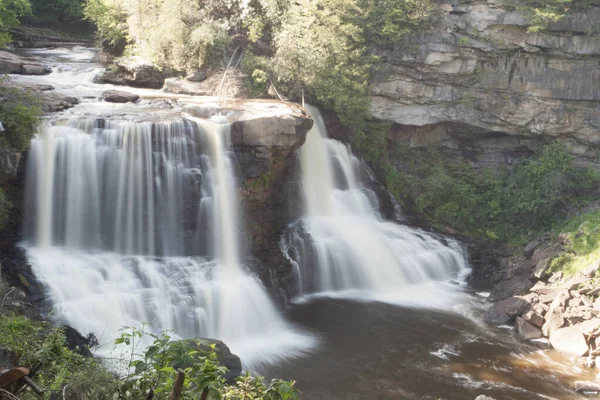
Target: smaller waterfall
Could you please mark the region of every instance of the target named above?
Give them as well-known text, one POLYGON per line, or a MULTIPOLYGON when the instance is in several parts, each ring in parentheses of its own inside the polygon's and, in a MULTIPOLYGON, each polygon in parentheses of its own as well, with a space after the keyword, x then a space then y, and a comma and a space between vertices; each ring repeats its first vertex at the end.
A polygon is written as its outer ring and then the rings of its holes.
POLYGON ((394 223, 383 221, 378 212, 378 202, 374 193, 361 183, 362 165, 347 146, 337 141, 328 139, 322 117, 317 109, 309 107, 315 122, 300 153, 305 201, 305 212, 302 221, 282 238, 281 249, 297 268, 302 294, 319 293, 342 293, 373 297, 385 301, 409 303, 423 305, 444 304, 448 299, 445 294, 435 299, 424 299, 444 286, 438 283, 458 278, 468 270, 464 255, 459 245, 453 241, 435 237, 427 233, 394 223))

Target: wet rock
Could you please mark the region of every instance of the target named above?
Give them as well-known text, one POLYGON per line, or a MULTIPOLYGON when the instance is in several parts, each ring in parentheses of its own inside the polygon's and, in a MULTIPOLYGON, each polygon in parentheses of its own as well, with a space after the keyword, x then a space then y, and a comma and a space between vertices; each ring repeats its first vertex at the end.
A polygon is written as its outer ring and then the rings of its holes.
POLYGON ((554 348, 562 352, 579 356, 582 356, 586 354, 588 350, 588 346, 579 326, 570 326, 570 327, 560 328, 552 331, 549 338, 550 342, 554 348))
POLYGON ((140 97, 136 94, 124 91, 113 90, 109 90, 102 93, 103 99, 108 102, 119 103, 136 102, 140 97))
POLYGON ((19 166, 22 156, 22 152, 17 152, 5 145, 0 146, 0 171, 5 174, 11 176, 16 176, 18 171, 19 166))
POLYGON ((34 75, 42 75, 52 73, 52 69, 40 63, 10 52, 4 51, 0 51, 0 74, 11 74, 34 75))
POLYGON ((515 330, 518 335, 524 339, 528 340, 533 339, 539 338, 543 336, 540 328, 533 325, 521 317, 517 317, 515 324, 515 330))
POLYGON ((573 390, 576 392, 596 392, 596 393, 600 392, 600 384, 596 383, 597 382, 585 381, 577 381, 573 383, 573 390))
POLYGON ((480 395, 476 397, 475 400, 495 400, 494 398, 484 395, 480 395))
POLYGON ((483 315, 483 319, 488 322, 494 324, 505 324, 513 320, 527 311, 531 307, 530 303, 523 299, 517 297, 513 297, 495 304, 486 311, 483 315))
POLYGON ((44 112, 56 112, 64 110, 72 107, 79 104, 79 100, 75 97, 69 96, 61 93, 53 92, 45 93, 47 92, 41 92, 40 96, 42 100, 42 108, 44 112))
POLYGON ((522 317, 524 320, 537 327, 540 328, 543 326, 545 320, 544 320, 543 316, 536 312, 536 311, 532 310, 522 315, 522 317))

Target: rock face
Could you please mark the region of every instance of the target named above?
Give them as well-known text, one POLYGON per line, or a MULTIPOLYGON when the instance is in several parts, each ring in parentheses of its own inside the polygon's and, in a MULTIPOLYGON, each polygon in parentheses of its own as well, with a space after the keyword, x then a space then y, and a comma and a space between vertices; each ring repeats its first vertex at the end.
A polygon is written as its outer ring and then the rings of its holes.
POLYGON ((132 58, 123 58, 115 61, 114 67, 106 70, 94 78, 94 83, 106 83, 118 85, 124 85, 136 87, 149 88, 157 89, 162 88, 164 81, 164 76, 163 72, 152 66, 144 63, 138 59, 132 58))
POLYGON ((434 30, 414 35, 405 44, 391 47, 374 47, 373 51, 385 61, 373 81, 371 112, 374 116, 397 124, 389 135, 390 139, 416 146, 433 144, 471 158, 481 165, 509 164, 516 158, 529 155, 540 147, 547 136, 558 138, 581 163, 597 163, 596 150, 600 142, 600 123, 597 102, 600 98, 600 82, 597 65, 600 60, 600 37, 594 33, 594 27, 600 19, 600 8, 591 8, 587 13, 569 16, 549 26, 547 31, 528 33, 526 17, 498 1, 460 0, 441 5, 443 15, 434 30))
POLYGON ((250 120, 241 116, 232 126, 232 142, 240 167, 242 179, 241 191, 242 205, 247 222, 245 227, 251 241, 253 250, 259 264, 266 266, 258 268, 261 279, 273 288, 275 295, 281 300, 285 301, 288 295, 292 292, 292 267, 279 248, 279 240, 288 225, 299 217, 302 209, 301 201, 299 172, 295 152, 305 141, 306 135, 312 126, 312 121, 300 107, 290 109, 286 106, 287 111, 271 110, 262 117, 255 113, 250 120))
POLYGON ((114 90, 110 90, 102 92, 103 99, 108 102, 117 103, 122 103, 135 102, 140 99, 139 95, 124 91, 114 90))
POLYGON ((11 74, 34 75, 41 75, 48 74, 53 71, 48 67, 40 63, 10 52, 4 51, 0 51, 0 74, 11 74))

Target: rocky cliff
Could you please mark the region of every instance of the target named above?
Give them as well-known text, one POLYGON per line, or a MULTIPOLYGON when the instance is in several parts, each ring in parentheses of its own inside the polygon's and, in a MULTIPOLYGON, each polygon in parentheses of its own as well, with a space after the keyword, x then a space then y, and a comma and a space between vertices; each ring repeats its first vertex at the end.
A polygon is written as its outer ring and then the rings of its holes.
POLYGON ((371 49, 384 60, 373 81, 371 113, 378 118, 394 122, 395 126, 388 136, 392 141, 407 143, 414 147, 432 144, 475 160, 480 165, 510 164, 515 158, 532 154, 548 139, 555 138, 564 143, 580 164, 598 164, 597 150, 600 143, 600 37, 597 32, 600 21, 600 8, 593 8, 584 14, 572 14, 551 25, 544 32, 528 33, 526 17, 509 5, 509 0, 455 0, 440 2, 440 18, 434 29, 413 35, 405 44, 371 49))

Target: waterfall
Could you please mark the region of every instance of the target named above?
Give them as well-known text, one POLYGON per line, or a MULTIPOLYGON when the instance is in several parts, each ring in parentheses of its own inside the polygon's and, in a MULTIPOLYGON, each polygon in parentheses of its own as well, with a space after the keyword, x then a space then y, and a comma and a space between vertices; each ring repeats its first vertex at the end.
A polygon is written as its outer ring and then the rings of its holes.
POLYGON ((444 282, 459 278, 468 270, 464 255, 459 245, 451 240, 435 236, 395 223, 383 221, 379 214, 377 196, 363 184, 364 168, 348 147, 341 142, 329 139, 321 115, 316 108, 308 107, 315 122, 300 152, 305 210, 303 219, 282 238, 281 247, 283 252, 296 267, 301 294, 322 293, 332 293, 375 298, 384 301, 424 305, 441 305, 448 300, 445 293, 436 299, 423 299, 449 287, 444 282))
POLYGON ((179 338, 220 338, 249 365, 292 355, 312 346, 312 339, 293 330, 281 317, 260 282, 243 268, 240 246, 239 209, 234 169, 235 161, 230 152, 230 124, 222 119, 208 120, 184 119, 158 123, 76 118, 44 126, 32 140, 28 157, 26 198, 25 246, 33 271, 46 290, 55 316, 82 332, 93 332, 104 343, 110 343, 122 327, 149 323, 155 332, 171 328, 179 338))

